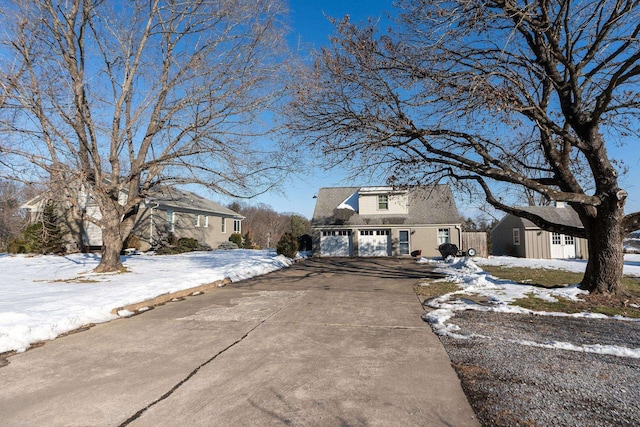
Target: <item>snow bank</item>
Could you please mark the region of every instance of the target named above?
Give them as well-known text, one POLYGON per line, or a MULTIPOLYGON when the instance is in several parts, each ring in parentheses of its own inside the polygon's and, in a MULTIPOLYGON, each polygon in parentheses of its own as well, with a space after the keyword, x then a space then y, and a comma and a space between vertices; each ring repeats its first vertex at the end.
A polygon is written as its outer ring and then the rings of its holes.
MULTIPOLYGON (((170 293, 229 278, 236 281, 268 273, 291 265, 291 260, 272 251, 252 250, 231 250, 227 251, 195 252, 176 255, 157 256, 141 255, 122 257, 128 272, 116 274, 98 274, 91 272, 99 264, 99 257, 91 254, 77 254, 65 256, 0 256, 0 270, 3 274, 0 280, 0 290, 4 296, 0 300, 0 353, 13 350, 23 351, 36 342, 52 339, 64 333, 91 323, 101 323, 117 318, 111 311, 115 308, 148 300, 163 294, 170 293)), ((131 314, 123 312, 123 316, 131 314)))

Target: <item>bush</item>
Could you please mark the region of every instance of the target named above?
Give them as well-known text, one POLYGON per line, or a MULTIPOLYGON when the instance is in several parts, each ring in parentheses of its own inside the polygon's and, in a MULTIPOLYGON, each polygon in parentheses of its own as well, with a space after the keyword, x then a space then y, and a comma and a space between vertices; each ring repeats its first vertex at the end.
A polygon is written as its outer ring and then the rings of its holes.
POLYGON ((53 202, 47 201, 44 207, 41 219, 37 222, 28 225, 21 234, 9 244, 9 251, 13 253, 28 253, 51 254, 51 253, 62 254, 66 252, 64 232, 62 225, 62 220, 55 208, 53 202))
POLYGON ((158 247, 155 252, 158 255, 162 255, 177 254, 194 251, 207 251, 212 250, 210 246, 206 244, 201 244, 194 238, 181 238, 176 240, 174 239, 176 245, 158 247))
POLYGON ((277 244, 276 248, 277 254, 281 254, 289 258, 295 258, 297 254, 298 250, 298 242, 297 237, 292 233, 288 232, 283 234, 277 244))
POLYGON ((250 234, 247 232, 244 236, 243 246, 241 246, 245 249, 253 249, 254 244, 253 243, 251 239, 250 234))
POLYGON ((231 234, 228 240, 231 242, 235 243, 238 248, 242 247, 242 235, 239 233, 234 233, 232 234, 231 234))
POLYGON ((130 234, 125 241, 123 245, 123 249, 127 249, 134 248, 138 250, 142 249, 141 248, 141 243, 139 237, 134 234, 130 234))
POLYGON ((232 242, 224 242, 218 246, 218 249, 229 250, 235 249, 239 249, 238 245, 236 243, 232 242))
POLYGON ((183 247, 191 251, 197 250, 199 246, 197 239, 193 238, 179 238, 177 244, 178 242, 178 246, 183 247))

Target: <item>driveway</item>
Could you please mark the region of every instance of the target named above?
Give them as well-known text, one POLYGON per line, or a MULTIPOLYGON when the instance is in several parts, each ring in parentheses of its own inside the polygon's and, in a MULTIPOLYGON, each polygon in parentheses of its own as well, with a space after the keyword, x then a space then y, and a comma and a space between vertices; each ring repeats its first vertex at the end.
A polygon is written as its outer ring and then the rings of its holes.
POLYGON ((200 425, 245 426, 287 425, 338 426, 400 425, 405 426, 478 425, 444 349, 428 325, 421 321, 422 307, 411 286, 419 279, 431 275, 429 268, 410 259, 378 258, 370 259, 310 259, 280 271, 167 304, 128 319, 121 319, 49 342, 44 346, 10 357, 10 364, 0 369, 0 412, 3 426, 155 426, 200 425))

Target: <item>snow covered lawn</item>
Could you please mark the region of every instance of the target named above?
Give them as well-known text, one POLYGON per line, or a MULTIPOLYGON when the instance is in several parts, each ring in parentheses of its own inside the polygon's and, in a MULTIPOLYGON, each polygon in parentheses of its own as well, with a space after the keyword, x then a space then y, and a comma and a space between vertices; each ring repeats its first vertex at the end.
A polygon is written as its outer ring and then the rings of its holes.
MULTIPOLYGON (((431 323, 436 333, 460 339, 471 338, 455 333, 460 329, 455 323, 454 315, 456 311, 472 310, 511 313, 532 314, 532 311, 518 306, 510 305, 511 301, 531 295, 554 302, 558 296, 570 299, 579 299, 585 292, 578 289, 577 284, 561 288, 547 289, 513 282, 496 278, 483 271, 481 267, 485 265, 500 265, 516 267, 559 269, 575 272, 585 272, 586 260, 541 260, 504 257, 492 257, 488 258, 456 258, 445 261, 423 258, 418 262, 434 265, 436 271, 447 275, 447 280, 457 283, 462 289, 429 301, 428 305, 434 309, 423 316, 425 320, 431 323), (479 304, 464 296, 476 295, 486 298, 489 304, 479 304)), ((633 348, 602 346, 576 346, 571 343, 549 342, 541 343, 524 342, 520 344, 550 348, 560 348, 568 350, 589 352, 627 357, 640 358, 640 348, 633 348)), ((626 254, 624 272, 629 275, 640 276, 640 255, 626 254)), ((606 318, 605 315, 590 313, 567 314, 563 313, 535 312, 535 314, 544 315, 598 318, 606 318)), ((629 319, 617 317, 619 320, 639 322, 640 319, 629 319)))
POLYGON ((88 254, 76 254, 65 256, 11 256, 0 253, 0 353, 13 350, 23 351, 36 342, 52 339, 63 333, 73 330, 87 324, 105 322, 119 317, 112 313, 112 309, 147 300, 163 294, 170 293, 229 278, 236 281, 267 273, 291 265, 291 260, 272 251, 256 250, 233 250, 229 251, 197 252, 162 256, 140 255, 124 257, 123 262, 129 272, 114 274, 96 274, 91 272, 99 264, 99 256, 88 254))

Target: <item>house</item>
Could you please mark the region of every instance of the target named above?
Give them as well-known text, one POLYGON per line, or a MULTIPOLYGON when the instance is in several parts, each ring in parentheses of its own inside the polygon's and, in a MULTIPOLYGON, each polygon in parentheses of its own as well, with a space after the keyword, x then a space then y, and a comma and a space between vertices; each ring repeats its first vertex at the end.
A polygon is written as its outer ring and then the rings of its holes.
POLYGON ((443 243, 453 243, 461 248, 461 222, 450 187, 446 185, 435 185, 431 186, 420 186, 398 189, 391 187, 345 187, 321 188, 318 193, 312 221, 313 253, 318 256, 398 256, 409 255, 415 251, 420 251, 423 256, 431 257, 440 256, 437 247, 443 243))
MULTIPOLYGON (((231 233, 241 233, 241 224, 243 216, 210 200, 191 192, 165 186, 156 189, 140 204, 134 227, 131 233, 137 238, 137 249, 145 251, 160 246, 172 236, 177 239, 182 238, 195 238, 201 244, 205 244, 215 249, 223 242, 228 242, 231 233)), ((99 219, 101 214, 97 205, 90 195, 80 194, 77 199, 83 213, 82 218, 74 220, 69 215, 65 216, 65 226, 71 236, 67 237, 69 252, 81 245, 82 249, 93 250, 100 249, 102 245, 102 231, 98 226, 88 220, 89 216, 99 219)), ((46 202, 45 196, 37 196, 21 206, 29 211, 31 222, 38 220, 46 202)), ((126 194, 121 194, 123 204, 126 199, 126 194)))
MULTIPOLYGON (((587 240, 568 235, 543 230, 528 220, 508 213, 492 230, 493 255, 503 255, 528 258, 545 259, 584 258, 588 256, 587 240)), ((569 206, 561 202, 556 202, 553 206, 543 206, 521 207, 518 208, 536 214, 553 223, 582 228, 581 222, 576 212, 569 206)))

